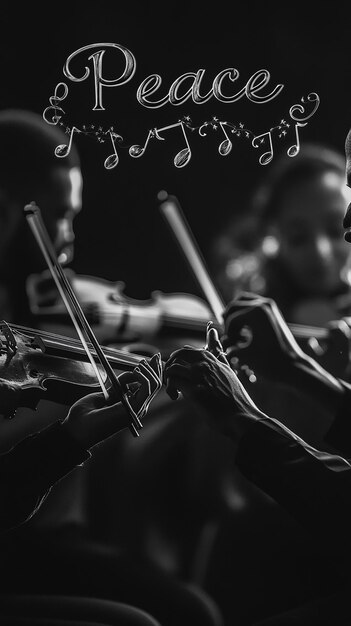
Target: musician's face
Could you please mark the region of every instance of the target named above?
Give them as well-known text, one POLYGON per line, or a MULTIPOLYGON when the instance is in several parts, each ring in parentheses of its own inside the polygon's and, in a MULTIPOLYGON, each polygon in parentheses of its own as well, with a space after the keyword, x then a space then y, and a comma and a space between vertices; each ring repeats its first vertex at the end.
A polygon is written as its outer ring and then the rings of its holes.
MULTIPOLYGON (((348 190, 349 198, 351 194, 350 188, 351 190, 351 129, 347 136, 345 143, 346 169, 346 183, 348 190)), ((347 242, 351 243, 351 201, 348 205, 344 218, 343 224, 345 231, 344 237, 347 242)))
POLYGON ((69 169, 60 167, 54 169, 50 178, 49 184, 38 193, 36 203, 39 207, 41 211, 42 217, 51 240, 54 244, 57 255, 61 264, 66 264, 72 261, 74 253, 74 238, 73 221, 82 206, 82 177, 79 168, 73 168, 69 169))
POLYGON ((342 220, 347 204, 344 178, 330 171, 310 181, 302 182, 286 192, 281 208, 277 224, 280 258, 297 285, 306 294, 314 296, 326 296, 339 288, 347 273, 347 265, 350 252, 343 236, 342 220))

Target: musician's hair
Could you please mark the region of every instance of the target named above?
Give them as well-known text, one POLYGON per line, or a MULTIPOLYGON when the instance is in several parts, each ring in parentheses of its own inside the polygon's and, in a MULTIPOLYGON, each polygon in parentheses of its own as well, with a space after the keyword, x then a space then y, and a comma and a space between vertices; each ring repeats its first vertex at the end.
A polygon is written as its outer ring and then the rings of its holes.
POLYGON ((326 173, 333 172, 340 176, 342 186, 345 179, 345 158, 342 153, 325 145, 314 143, 307 143, 301 147, 300 153, 294 157, 289 157, 284 153, 271 168, 265 171, 262 183, 258 185, 251 199, 250 212, 263 227, 276 219, 279 215, 283 199, 292 187, 298 184, 318 178, 326 173))
POLYGON ((53 153, 58 145, 68 143, 68 137, 58 125, 50 125, 37 113, 27 110, 13 109, 0 110, 0 190, 20 198, 24 193, 31 195, 38 187, 45 186, 52 170, 58 167, 71 168, 76 166, 80 168, 80 160, 77 148, 73 145, 67 157, 59 158, 53 153))

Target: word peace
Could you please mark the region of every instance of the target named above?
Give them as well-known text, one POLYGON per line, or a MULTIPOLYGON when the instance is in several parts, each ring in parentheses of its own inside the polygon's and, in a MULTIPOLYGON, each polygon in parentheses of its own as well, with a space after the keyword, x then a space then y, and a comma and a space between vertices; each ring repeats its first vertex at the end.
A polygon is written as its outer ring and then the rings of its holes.
MULTIPOLYGON (((279 84, 269 93, 258 95, 270 81, 270 73, 265 69, 257 70, 240 90, 233 93, 232 84, 239 80, 239 71, 234 68, 226 68, 218 73, 214 79, 210 90, 205 94, 200 93, 201 84, 206 70, 201 68, 196 72, 187 72, 178 77, 171 85, 167 93, 157 100, 150 99, 162 85, 162 77, 158 74, 152 74, 144 79, 139 86, 136 93, 136 98, 141 105, 148 108, 159 108, 168 103, 177 106, 182 104, 191 98, 195 104, 202 104, 214 97, 219 101, 225 103, 233 103, 245 96, 253 103, 261 104, 268 102, 280 94, 283 88, 284 84, 279 84)), ((88 58, 92 63, 95 99, 93 110, 101 111, 106 109, 103 105, 103 88, 119 87, 129 82, 134 76, 136 69, 136 59, 130 50, 120 44, 112 43, 95 43, 80 48, 72 53, 66 60, 63 70, 65 77, 74 82, 83 82, 90 76, 91 70, 86 65, 84 74, 79 76, 73 74, 71 68, 72 60, 94 51, 88 58), (105 48, 116 51, 124 57, 124 70, 118 77, 110 79, 106 78, 103 71, 105 48)))

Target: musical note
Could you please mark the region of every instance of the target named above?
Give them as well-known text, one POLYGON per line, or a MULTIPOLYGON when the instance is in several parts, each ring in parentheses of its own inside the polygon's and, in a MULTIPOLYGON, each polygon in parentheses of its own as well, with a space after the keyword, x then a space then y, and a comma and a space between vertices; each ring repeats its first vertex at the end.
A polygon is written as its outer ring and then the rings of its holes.
POLYGON ((70 137, 68 145, 66 144, 61 144, 56 147, 54 152, 57 157, 62 158, 67 157, 70 152, 71 149, 74 132, 80 133, 81 132, 77 127, 73 126, 70 131, 70 137))
MULTIPOLYGON (((151 138, 155 137, 155 130, 157 129, 151 129, 149 132, 146 140, 144 146, 141 146, 137 144, 132 145, 129 149, 129 155, 134 158, 138 158, 143 155, 146 149, 150 139, 151 138)), ((159 138, 162 139, 164 138, 159 138)))
MULTIPOLYGON (((307 95, 307 102, 315 102, 314 108, 311 113, 304 117, 300 118, 295 116, 295 111, 299 111, 301 113, 305 113, 305 109, 302 105, 298 104, 293 105, 289 110, 289 114, 292 119, 297 122, 302 122, 307 120, 312 117, 318 108, 320 103, 320 99, 318 95, 314 92, 307 95)), ((306 101, 304 97, 302 97, 301 102, 305 103, 306 101)))
POLYGON ((181 168, 185 166, 189 161, 191 157, 191 151, 189 143, 185 131, 183 121, 178 124, 181 127, 186 144, 187 147, 178 152, 174 158, 173 162, 174 164, 177 168, 181 168))
POLYGON ((179 151, 174 158, 174 165, 178 168, 184 167, 189 161, 191 157, 191 151, 189 143, 185 132, 183 120, 176 123, 159 129, 155 128, 149 131, 148 135, 145 142, 144 146, 136 144, 132 145, 129 149, 129 154, 134 158, 138 158, 144 154, 148 144, 151 138, 155 138, 159 140, 165 141, 165 138, 159 135, 159 133, 178 127, 180 127, 183 133, 184 138, 186 143, 186 147, 179 151))
POLYGON ((114 152, 114 153, 110 155, 105 159, 104 163, 104 167, 107 169, 112 169, 117 166, 117 165, 119 161, 119 157, 116 149, 115 140, 120 140, 122 139, 121 135, 119 135, 110 130, 108 130, 111 140, 114 152))
POLYGON ((49 101, 51 106, 47 107, 42 114, 44 121, 51 125, 56 125, 62 117, 62 115, 58 115, 57 112, 63 113, 64 115, 65 111, 61 107, 57 106, 57 103, 60 102, 66 98, 68 94, 68 88, 66 84, 61 82, 56 85, 54 95, 49 97, 49 101), (54 110, 54 113, 51 118, 51 121, 46 117, 48 112, 54 110), (63 86, 63 95, 60 97, 58 94, 58 90, 63 86))
POLYGON ((299 153, 300 149, 300 142, 299 138, 298 127, 303 127, 307 125, 307 122, 303 123, 297 122, 295 125, 296 143, 291 146, 287 151, 287 155, 290 157, 294 157, 295 156, 299 153))
POLYGON ((231 151, 232 147, 232 143, 225 129, 224 130, 224 125, 228 123, 225 122, 219 122, 219 123, 224 134, 226 138, 226 139, 223 140, 219 146, 218 150, 220 155, 224 156, 228 155, 231 151))
POLYGON ((268 136, 270 145, 270 150, 264 153, 259 159, 259 163, 262 165, 266 165, 272 161, 273 157, 273 148, 271 134, 271 130, 267 132, 255 137, 254 138, 251 145, 255 148, 258 148, 265 143, 265 137, 268 136), (258 142, 259 140, 259 145, 255 145, 257 144, 254 142, 258 142))

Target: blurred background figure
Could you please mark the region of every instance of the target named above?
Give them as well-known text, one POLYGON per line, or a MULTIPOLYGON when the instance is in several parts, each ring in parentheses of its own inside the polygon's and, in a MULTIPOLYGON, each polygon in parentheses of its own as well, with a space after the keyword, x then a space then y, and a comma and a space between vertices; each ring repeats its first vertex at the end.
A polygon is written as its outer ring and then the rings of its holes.
POLYGON ((321 326, 351 314, 351 296, 350 249, 343 236, 342 220, 347 206, 347 199, 345 183, 345 158, 343 154, 323 144, 304 143, 297 157, 289 158, 285 153, 262 172, 262 180, 251 195, 246 212, 230 218, 229 223, 212 243, 212 263, 218 284, 227 302, 239 292, 243 290, 260 294, 274 299, 288 322, 321 326))

